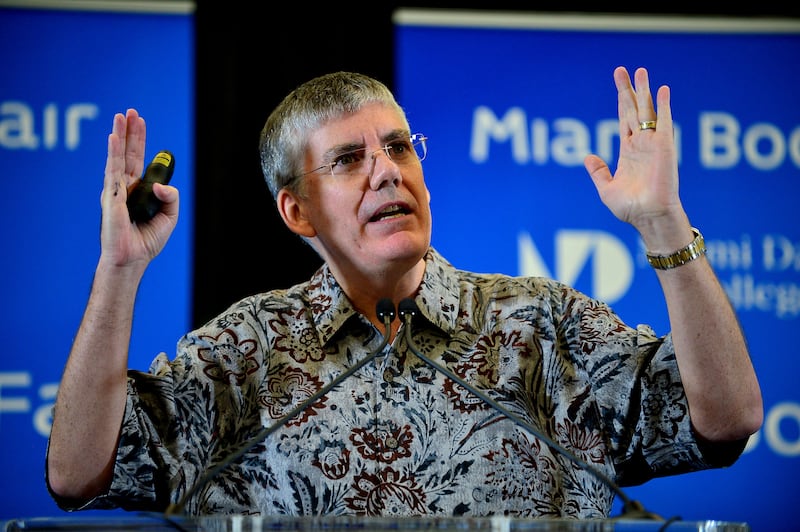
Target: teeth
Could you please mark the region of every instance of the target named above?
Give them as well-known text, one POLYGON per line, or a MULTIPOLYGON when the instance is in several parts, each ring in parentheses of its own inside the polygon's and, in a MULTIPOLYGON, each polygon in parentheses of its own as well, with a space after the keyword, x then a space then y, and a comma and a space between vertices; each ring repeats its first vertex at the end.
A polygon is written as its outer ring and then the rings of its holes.
POLYGON ((380 213, 382 215, 390 215, 401 211, 401 209, 399 206, 395 205, 388 208, 380 213))
POLYGON ((404 210, 399 206, 395 205, 388 208, 378 213, 374 218, 375 220, 381 219, 385 219, 395 217, 399 217, 404 215, 404 210))

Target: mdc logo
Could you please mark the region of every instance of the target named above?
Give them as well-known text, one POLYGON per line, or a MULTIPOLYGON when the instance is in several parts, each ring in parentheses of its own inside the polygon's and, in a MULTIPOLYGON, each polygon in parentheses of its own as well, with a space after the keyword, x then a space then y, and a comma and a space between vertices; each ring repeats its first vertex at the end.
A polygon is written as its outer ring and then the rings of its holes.
POLYGON ((610 304, 616 302, 625 295, 633 280, 633 260, 627 247, 614 235, 606 232, 593 230, 560 230, 555 233, 555 248, 554 252, 555 272, 550 271, 528 232, 520 232, 518 236, 518 264, 519 274, 525 276, 542 276, 549 277, 576 287, 580 277, 585 276, 585 268, 590 267, 589 276, 590 288, 584 291, 589 295, 610 304))

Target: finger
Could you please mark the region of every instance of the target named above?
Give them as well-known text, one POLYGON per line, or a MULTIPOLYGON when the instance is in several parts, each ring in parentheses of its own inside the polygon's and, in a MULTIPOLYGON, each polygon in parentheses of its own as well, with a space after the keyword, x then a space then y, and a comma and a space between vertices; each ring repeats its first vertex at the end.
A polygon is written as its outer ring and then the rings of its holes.
POLYGON ((669 86, 663 85, 658 89, 657 96, 657 105, 658 127, 663 131, 669 132, 671 135, 673 130, 673 117, 671 111, 671 105, 670 101, 671 97, 671 92, 669 86))
MULTIPOLYGON (((107 155, 104 177, 103 190, 104 194, 109 194, 111 198, 115 197, 121 194, 123 190, 127 188, 127 180, 125 176, 124 145, 124 141, 127 129, 127 122, 124 114, 116 113, 113 120, 112 131, 108 136, 107 155)), ((123 196, 123 200, 127 196, 123 196)))
POLYGON ((617 67, 614 71, 614 79, 618 94, 618 107, 619 127, 620 137, 624 138, 630 135, 638 126, 638 121, 635 94, 627 69, 623 67, 617 67))
POLYGON ((141 177, 144 166, 144 155, 146 131, 145 121, 138 113, 135 109, 128 109, 126 113, 126 134, 124 138, 125 142, 125 173, 135 178, 141 177))
POLYGON ((596 155, 591 154, 584 157, 584 166, 587 172, 590 176, 594 184, 598 191, 602 190, 603 186, 612 180, 612 176, 609 168, 603 159, 596 155))
POLYGON ((649 84, 649 76, 646 68, 638 68, 635 73, 635 79, 637 106, 637 121, 641 122, 657 120, 649 84))

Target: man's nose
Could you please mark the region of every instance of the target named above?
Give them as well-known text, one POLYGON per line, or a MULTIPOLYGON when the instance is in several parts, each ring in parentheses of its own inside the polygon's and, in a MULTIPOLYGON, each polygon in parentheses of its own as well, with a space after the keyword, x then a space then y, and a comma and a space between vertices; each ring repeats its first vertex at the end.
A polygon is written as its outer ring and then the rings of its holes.
POLYGON ((388 147, 382 147, 372 152, 370 156, 370 169, 368 174, 371 188, 377 190, 386 182, 394 182, 395 186, 402 180, 401 174, 398 166, 389 155, 388 147), (377 159, 381 159, 380 163, 377 159))

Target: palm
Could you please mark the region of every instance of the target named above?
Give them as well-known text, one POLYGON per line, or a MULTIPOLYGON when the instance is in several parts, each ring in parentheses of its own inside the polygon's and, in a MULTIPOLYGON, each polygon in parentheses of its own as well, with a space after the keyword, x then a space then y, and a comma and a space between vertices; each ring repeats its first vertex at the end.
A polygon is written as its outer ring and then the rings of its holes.
POLYGON ((639 121, 655 119, 655 115, 646 72, 641 68, 636 74, 637 91, 633 90, 627 72, 622 67, 614 72, 619 96, 620 154, 616 170, 613 175, 605 162, 592 154, 585 159, 586 168, 593 180, 603 203, 621 220, 637 226, 642 220, 659 216, 679 206, 677 160, 672 120, 669 104, 669 90, 666 86, 659 89, 658 96, 659 111, 656 129, 639 130, 639 121))

